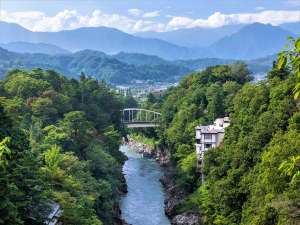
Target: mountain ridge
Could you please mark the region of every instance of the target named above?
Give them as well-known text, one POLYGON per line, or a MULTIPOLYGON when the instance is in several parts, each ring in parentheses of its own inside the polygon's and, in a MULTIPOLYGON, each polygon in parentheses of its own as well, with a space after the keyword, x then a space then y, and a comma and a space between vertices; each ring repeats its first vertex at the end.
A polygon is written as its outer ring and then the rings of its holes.
MULTIPOLYGON (((156 56, 150 55, 131 53, 122 53, 115 55, 108 55, 102 52, 91 50, 84 50, 69 54, 63 55, 50 55, 38 53, 32 54, 27 53, 23 54, 8 51, 0 47, 0 79, 8 71, 14 69, 30 69, 34 68, 51 69, 56 70, 71 77, 78 78, 82 72, 86 74, 94 77, 100 80, 105 80, 110 83, 115 84, 133 84, 138 80, 146 82, 148 81, 161 82, 177 82, 179 78, 191 72, 202 70, 209 66, 213 66, 223 64, 230 64, 238 62, 238 60, 230 59, 206 58, 191 60, 180 60, 168 61, 156 56)), ((244 61, 254 73, 265 73, 271 68, 273 58, 267 57, 268 58, 258 59, 251 61, 244 61)))
POLYGON ((273 26, 269 24, 254 23, 244 27, 239 31, 229 36, 224 37, 209 47, 212 55, 217 55, 221 58, 246 59, 253 59, 262 57, 278 53, 287 42, 287 36, 295 36, 294 34, 281 28, 277 26, 273 26))
POLYGON ((10 51, 18 53, 42 53, 50 55, 63 54, 67 54, 71 53, 71 52, 58 46, 51 44, 41 43, 21 42, 11 42, 7 43, 0 43, 0 47, 1 47, 10 51))
POLYGON ((224 27, 223 29, 231 29, 230 34, 216 41, 208 47, 202 48, 194 48, 184 47, 170 43, 166 41, 157 39, 138 37, 121 31, 115 28, 101 27, 86 27, 72 30, 68 30, 56 32, 32 32, 16 24, 12 24, 0 22, 0 29, 4 27, 5 31, 10 30, 7 35, 0 37, 0 43, 13 42, 11 41, 40 42, 55 45, 68 50, 75 51, 90 49, 104 52, 107 54, 117 54, 121 52, 125 52, 149 55, 155 55, 167 60, 182 60, 204 58, 212 58, 253 59, 277 53, 286 42, 286 36, 295 35, 290 32, 285 30, 280 27, 257 23, 242 26, 238 31, 239 26, 224 27), (14 30, 21 35, 13 35, 14 30), (252 27, 254 27, 251 32, 246 31, 252 27))

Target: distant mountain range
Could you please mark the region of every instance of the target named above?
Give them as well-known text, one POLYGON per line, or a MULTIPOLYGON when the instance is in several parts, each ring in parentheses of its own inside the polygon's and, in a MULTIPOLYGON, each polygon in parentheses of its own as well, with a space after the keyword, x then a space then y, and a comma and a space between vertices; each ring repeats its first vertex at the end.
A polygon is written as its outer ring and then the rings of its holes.
POLYGON ((300 35, 300 21, 299 21, 295 23, 287 23, 280 25, 280 27, 288 31, 297 35, 300 35))
MULTIPOLYGON (((0 35, 0 43, 20 42, 39 43, 51 44, 70 51, 77 51, 86 49, 90 49, 104 52, 107 54, 117 54, 121 52, 134 53, 138 53, 146 55, 155 55, 167 60, 180 60, 204 58, 213 58, 244 59, 248 60, 275 54, 282 49, 283 45, 287 42, 287 35, 297 36, 295 34, 280 27, 256 23, 254 24, 242 26, 229 26, 216 29, 192 29, 180 30, 167 33, 160 33, 161 37, 147 33, 132 35, 113 28, 104 27, 88 28, 56 32, 32 32, 18 25, 4 22, 0 22, 0 31, 6 35, 0 35), (185 45, 184 47, 179 45, 185 45)), ((286 25, 287 29, 297 29, 297 25, 293 24, 286 25)), ((51 54, 40 47, 42 53, 51 54)), ((14 49, 24 53, 26 49, 22 50, 14 49)))
POLYGON ((228 36, 239 31, 244 25, 230 25, 232 26, 227 26, 216 28, 189 28, 166 32, 151 32, 153 31, 136 33, 134 35, 145 38, 154 38, 163 40, 174 44, 191 48, 203 48, 208 47, 217 41, 226 36, 228 36))
MULTIPOLYGON (((193 60, 184 60, 168 61, 156 56, 133 53, 121 53, 114 55, 108 55, 102 52, 89 50, 80 51, 71 54, 53 55, 49 55, 37 53, 33 54, 22 54, 8 51, 0 47, 0 79, 4 76, 7 71, 14 69, 30 69, 35 68, 52 69, 74 78, 78 78, 82 72, 86 74, 94 77, 100 80, 104 80, 112 84, 133 84, 141 81, 145 82, 149 81, 154 82, 177 82, 183 76, 191 72, 201 70, 207 67, 222 64, 229 64, 238 61, 232 60, 212 58, 208 58, 193 60)), ((273 57, 268 57, 262 60, 246 61, 252 71, 256 73, 265 73, 271 68, 273 57)))
POLYGON ((250 59, 257 58, 265 56, 276 53, 283 49, 284 46, 287 42, 287 36, 295 36, 294 34, 279 27, 257 23, 255 23, 244 27, 237 32, 229 36, 224 37, 209 47, 211 54, 216 55, 221 58, 246 59, 250 59))
MULTIPOLYGON (((193 48, 197 47, 203 48, 208 47, 224 37, 229 36, 237 32, 247 25, 229 25, 221 27, 213 28, 202 28, 198 27, 194 28, 189 28, 166 32, 151 32, 153 31, 135 33, 134 35, 141 37, 148 38, 154 38, 159 39, 178 45, 193 48)), ((296 23, 288 23, 280 25, 279 27, 285 30, 298 35, 300 34, 300 22, 296 23)))
POLYGON ((16 24, 11 24, 3 22, 0 22, 0 29, 5 35, 0 35, 0 43, 17 42, 29 42, 34 43, 38 42, 56 45, 71 51, 77 51, 87 49, 98 50, 110 54, 116 54, 122 51, 126 52, 150 54, 159 56, 167 59, 188 58, 197 56, 197 50, 190 49, 185 47, 178 46, 158 39, 147 39, 134 36, 113 28, 104 27, 90 28, 81 28, 74 30, 55 32, 32 32, 16 24))
POLYGON ((67 54, 71 53, 71 52, 67 50, 62 48, 55 45, 42 43, 19 42, 18 42, 9 42, 11 43, 3 44, 0 43, 0 47, 4 48, 10 51, 20 53, 42 53, 50 55, 67 54))

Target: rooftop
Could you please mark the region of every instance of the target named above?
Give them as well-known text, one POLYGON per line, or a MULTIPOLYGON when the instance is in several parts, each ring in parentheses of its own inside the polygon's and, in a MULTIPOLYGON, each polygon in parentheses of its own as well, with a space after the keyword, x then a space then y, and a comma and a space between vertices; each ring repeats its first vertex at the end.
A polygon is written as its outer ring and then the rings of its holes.
POLYGON ((215 134, 219 133, 223 133, 225 132, 225 128, 230 125, 230 121, 229 117, 225 117, 223 118, 218 118, 215 120, 213 125, 208 125, 206 126, 200 125, 196 127, 196 130, 201 130, 201 133, 215 134))

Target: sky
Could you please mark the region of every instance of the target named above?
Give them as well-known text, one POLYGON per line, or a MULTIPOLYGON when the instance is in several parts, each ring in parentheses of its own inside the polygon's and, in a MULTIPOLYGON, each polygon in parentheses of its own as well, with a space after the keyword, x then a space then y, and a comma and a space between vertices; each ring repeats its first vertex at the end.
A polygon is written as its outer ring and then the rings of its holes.
POLYGON ((193 28, 197 27, 206 28, 213 28, 227 25, 242 24, 248 24, 256 22, 278 25, 285 23, 300 22, 300 0, 96 0, 0 0, 0 20, 10 22, 17 23, 30 30, 35 31, 56 31, 74 29, 81 27, 93 27, 102 26, 113 27, 129 33, 150 31, 163 32, 186 28, 193 28))

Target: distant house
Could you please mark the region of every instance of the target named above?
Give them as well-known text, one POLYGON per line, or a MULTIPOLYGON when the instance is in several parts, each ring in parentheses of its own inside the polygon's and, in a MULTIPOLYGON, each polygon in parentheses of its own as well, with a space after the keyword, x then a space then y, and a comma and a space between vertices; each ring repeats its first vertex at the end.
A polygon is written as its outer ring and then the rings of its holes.
MULTIPOLYGON (((230 125, 230 121, 229 117, 225 117, 223 118, 219 118, 214 121, 214 124, 205 126, 200 125, 195 128, 196 130, 196 150, 198 162, 198 166, 202 171, 202 166, 204 158, 204 153, 211 148, 218 147, 221 143, 224 137, 225 129, 227 127, 230 125)), ((202 180, 204 179, 202 176, 202 180)))
POLYGON ((52 202, 50 205, 50 210, 46 220, 44 223, 44 224, 49 225, 54 225, 61 224, 58 221, 58 220, 62 213, 62 209, 61 211, 60 206, 58 203, 52 202))

